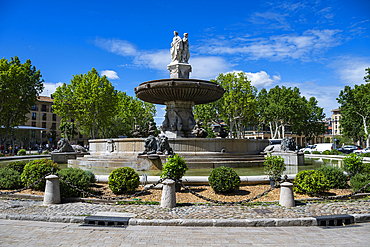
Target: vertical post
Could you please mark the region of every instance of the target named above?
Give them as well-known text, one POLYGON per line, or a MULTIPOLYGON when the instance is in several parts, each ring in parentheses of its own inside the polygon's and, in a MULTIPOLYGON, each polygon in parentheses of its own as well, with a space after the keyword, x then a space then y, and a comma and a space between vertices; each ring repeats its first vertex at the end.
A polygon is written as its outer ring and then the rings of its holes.
POLYGON ((294 207, 295 205, 293 190, 293 184, 289 182, 282 182, 280 186, 280 197, 279 204, 285 207, 294 207))
POLYGON ((44 196, 44 200, 43 204, 45 205, 54 204, 58 204, 61 202, 60 189, 59 184, 59 180, 58 176, 54 175, 50 175, 46 177, 45 176, 46 183, 44 196))
POLYGON ((175 185, 175 181, 171 179, 166 179, 161 183, 163 184, 161 202, 161 207, 164 208, 174 208, 176 205, 176 196, 175 185))

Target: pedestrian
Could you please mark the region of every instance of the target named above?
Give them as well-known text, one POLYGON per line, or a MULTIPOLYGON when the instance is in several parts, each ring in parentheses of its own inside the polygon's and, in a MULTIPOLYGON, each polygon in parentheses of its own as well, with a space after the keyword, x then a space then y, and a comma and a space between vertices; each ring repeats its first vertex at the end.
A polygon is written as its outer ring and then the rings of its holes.
POLYGON ((15 145, 14 152, 15 155, 17 155, 18 151, 18 147, 16 143, 15 145))
POLYGON ((4 145, 1 145, 0 149, 2 154, 4 154, 4 149, 5 151, 4 145))

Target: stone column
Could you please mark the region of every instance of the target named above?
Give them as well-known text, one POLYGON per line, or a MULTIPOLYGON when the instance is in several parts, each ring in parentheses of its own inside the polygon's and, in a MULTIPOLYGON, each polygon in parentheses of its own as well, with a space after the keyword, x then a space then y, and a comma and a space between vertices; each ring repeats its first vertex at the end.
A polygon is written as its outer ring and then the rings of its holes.
POLYGON ((295 205, 294 197, 293 192, 293 184, 289 182, 283 182, 280 186, 280 197, 279 204, 285 207, 294 207, 295 205))
POLYGON ((52 204, 57 204, 61 202, 60 189, 59 184, 59 180, 58 176, 54 175, 50 175, 46 177, 45 176, 46 183, 44 196, 44 200, 43 204, 45 205, 52 204))
POLYGON ((164 208, 174 208, 176 205, 176 198, 175 185, 175 181, 171 179, 166 179, 161 183, 163 184, 161 202, 161 207, 164 208))

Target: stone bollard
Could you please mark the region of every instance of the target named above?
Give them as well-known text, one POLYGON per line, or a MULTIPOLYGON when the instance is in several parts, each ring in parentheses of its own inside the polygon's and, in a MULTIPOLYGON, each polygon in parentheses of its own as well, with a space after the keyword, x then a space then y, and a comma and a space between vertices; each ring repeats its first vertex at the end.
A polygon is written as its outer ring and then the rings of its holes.
POLYGON ((45 205, 52 204, 57 204, 61 202, 60 189, 59 184, 59 180, 58 176, 54 175, 50 175, 46 177, 45 176, 46 183, 44 196, 44 200, 43 204, 45 205))
POLYGON ((294 197, 293 192, 293 184, 289 182, 282 182, 280 186, 280 198, 279 203, 281 206, 288 207, 294 207, 295 205, 294 197))
POLYGON ((175 185, 175 181, 171 179, 166 179, 161 183, 163 184, 161 202, 161 207, 164 208, 174 208, 176 205, 176 196, 175 185))

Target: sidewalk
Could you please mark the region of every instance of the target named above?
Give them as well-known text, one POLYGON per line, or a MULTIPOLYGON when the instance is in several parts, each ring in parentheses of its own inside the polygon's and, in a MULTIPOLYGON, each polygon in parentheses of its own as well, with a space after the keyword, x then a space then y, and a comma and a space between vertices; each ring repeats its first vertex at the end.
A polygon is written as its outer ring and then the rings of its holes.
POLYGON ((313 226, 317 225, 317 221, 315 217, 331 215, 349 215, 353 217, 355 223, 370 222, 370 197, 354 200, 334 202, 333 201, 321 202, 310 202, 301 203, 295 207, 289 208, 282 207, 276 203, 253 203, 249 205, 225 206, 220 206, 209 204, 183 204, 171 209, 166 209, 162 208, 158 205, 118 205, 114 203, 104 203, 92 199, 87 202, 72 202, 43 206, 42 197, 33 196, 34 199, 7 199, 3 198, 0 202, 0 219, 25 220, 77 223, 83 223, 86 216, 93 215, 97 215, 130 217, 129 225, 175 226, 292 226, 313 226))

